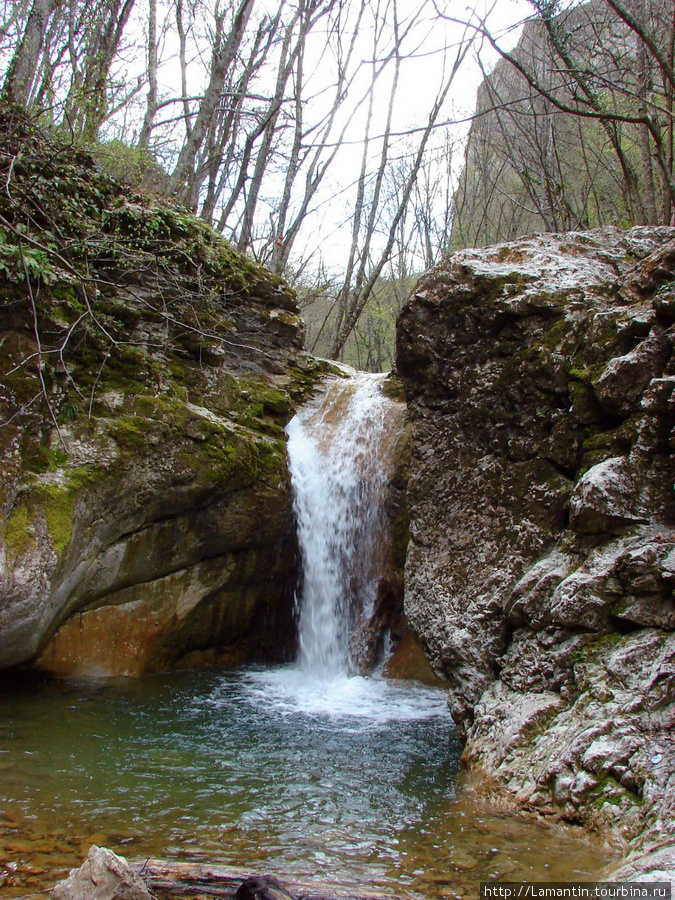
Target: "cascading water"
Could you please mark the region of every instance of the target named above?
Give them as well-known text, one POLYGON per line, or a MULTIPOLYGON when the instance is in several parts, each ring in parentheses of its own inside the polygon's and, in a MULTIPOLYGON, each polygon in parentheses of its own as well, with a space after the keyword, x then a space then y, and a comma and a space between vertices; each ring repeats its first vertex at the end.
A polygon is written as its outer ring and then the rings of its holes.
POLYGON ((387 412, 394 404, 380 391, 384 376, 356 373, 349 378, 335 379, 323 395, 300 411, 287 427, 290 466, 303 567, 303 580, 299 600, 299 643, 298 666, 302 671, 327 678, 355 670, 352 645, 356 623, 369 617, 376 601, 382 543, 384 490, 386 483, 384 452, 387 446, 387 412))

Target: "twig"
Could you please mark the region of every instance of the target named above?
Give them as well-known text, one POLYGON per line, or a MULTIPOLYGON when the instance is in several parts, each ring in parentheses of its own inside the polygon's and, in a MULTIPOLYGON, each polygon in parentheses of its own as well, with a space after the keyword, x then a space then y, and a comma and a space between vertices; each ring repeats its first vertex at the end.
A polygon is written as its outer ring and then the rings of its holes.
POLYGON ((110 350, 108 350, 105 355, 102 361, 95 379, 91 389, 88 411, 88 418, 91 418, 94 399, 96 389, 106 363, 110 355, 110 350))
POLYGON ((24 413, 28 409, 32 406, 35 401, 42 396, 42 392, 40 390, 28 403, 24 404, 8 419, 0 423, 0 428, 8 425, 18 416, 24 413))
POLYGON ((10 164, 5 182, 5 191, 11 203, 16 204, 15 200, 12 196, 10 189, 10 184, 12 177, 14 167, 19 154, 16 154, 12 159, 10 164))

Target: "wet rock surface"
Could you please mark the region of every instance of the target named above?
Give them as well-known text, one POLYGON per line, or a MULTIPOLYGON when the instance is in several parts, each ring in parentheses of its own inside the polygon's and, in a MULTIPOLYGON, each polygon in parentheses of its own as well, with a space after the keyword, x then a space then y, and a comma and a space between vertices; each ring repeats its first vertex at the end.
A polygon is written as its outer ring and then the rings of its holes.
POLYGON ((675 288, 675 228, 638 229, 536 237, 488 249, 458 252, 423 279, 399 319, 397 365, 409 402, 413 447, 409 491, 411 540, 406 567, 406 614, 435 666, 449 681, 451 711, 466 739, 464 762, 524 808, 613 831, 633 850, 622 876, 666 872, 674 879, 675 725, 674 481, 675 361, 672 356, 675 288))

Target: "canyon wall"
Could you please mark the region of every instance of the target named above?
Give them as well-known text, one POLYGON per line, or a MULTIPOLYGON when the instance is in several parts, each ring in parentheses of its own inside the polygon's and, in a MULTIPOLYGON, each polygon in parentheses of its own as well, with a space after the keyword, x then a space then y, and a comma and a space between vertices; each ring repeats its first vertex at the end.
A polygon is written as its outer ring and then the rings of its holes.
POLYGON ((413 446, 409 492, 411 538, 406 565, 405 609, 434 666, 449 682, 451 711, 466 741, 464 761, 473 774, 523 808, 612 831, 633 850, 623 875, 664 871, 675 878, 675 738, 675 635, 674 418, 675 228, 638 228, 534 237, 487 249, 459 251, 423 278, 398 320, 397 363, 409 404, 413 446))

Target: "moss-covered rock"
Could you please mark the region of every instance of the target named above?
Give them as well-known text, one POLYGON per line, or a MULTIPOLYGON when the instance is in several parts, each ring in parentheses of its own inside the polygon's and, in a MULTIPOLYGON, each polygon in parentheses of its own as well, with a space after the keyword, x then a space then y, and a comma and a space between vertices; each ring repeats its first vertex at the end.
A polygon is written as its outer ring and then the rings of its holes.
POLYGON ((284 425, 331 367, 303 354, 303 327, 292 291, 187 211, 141 193, 102 171, 87 152, 66 150, 18 111, 0 106, 0 171, 13 187, 0 196, 0 348, 2 420, 0 451, 6 476, 0 486, 0 516, 3 538, 0 615, 0 667, 39 663, 55 671, 87 669, 136 672, 178 665, 185 659, 284 658, 293 642, 292 597, 296 563, 289 482, 286 470, 284 425))

